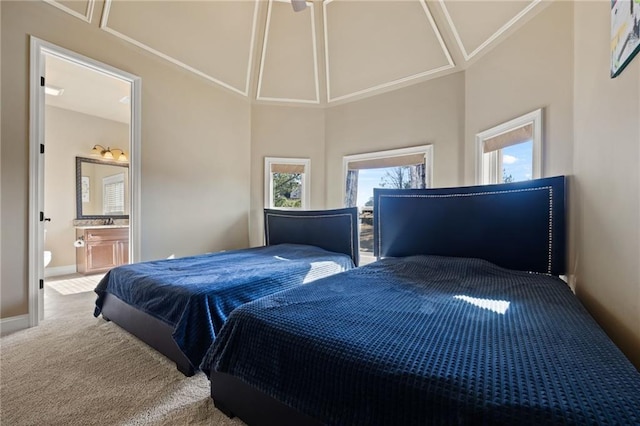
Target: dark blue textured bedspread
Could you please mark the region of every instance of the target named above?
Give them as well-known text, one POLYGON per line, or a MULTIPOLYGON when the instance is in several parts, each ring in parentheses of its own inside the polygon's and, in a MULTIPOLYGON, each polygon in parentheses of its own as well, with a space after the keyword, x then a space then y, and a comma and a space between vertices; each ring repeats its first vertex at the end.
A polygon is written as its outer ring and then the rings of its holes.
POLYGON ((105 292, 111 293, 123 301, 174 327, 173 338, 195 368, 199 368, 202 358, 232 310, 241 305, 267 295, 350 269, 355 266, 349 256, 331 252, 313 246, 286 244, 276 245, 174 259, 145 262, 120 266, 109 271, 94 290, 98 295, 94 316, 100 315, 105 292))
POLYGON ((519 424, 593 424, 640 425, 640 375, 586 311, 564 282, 554 277, 502 269, 483 260, 418 256, 401 259, 388 259, 312 283, 307 286, 276 294, 238 308, 230 317, 202 364, 203 369, 230 374, 292 407, 326 423, 338 425, 519 424))

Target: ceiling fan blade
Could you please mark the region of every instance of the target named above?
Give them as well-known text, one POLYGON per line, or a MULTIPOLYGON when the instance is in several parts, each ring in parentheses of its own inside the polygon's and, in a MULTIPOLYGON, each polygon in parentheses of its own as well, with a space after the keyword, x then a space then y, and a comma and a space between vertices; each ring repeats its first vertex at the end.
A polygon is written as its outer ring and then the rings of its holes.
POLYGON ((307 7, 306 0, 291 0, 291 3, 294 11, 297 12, 304 10, 307 7))

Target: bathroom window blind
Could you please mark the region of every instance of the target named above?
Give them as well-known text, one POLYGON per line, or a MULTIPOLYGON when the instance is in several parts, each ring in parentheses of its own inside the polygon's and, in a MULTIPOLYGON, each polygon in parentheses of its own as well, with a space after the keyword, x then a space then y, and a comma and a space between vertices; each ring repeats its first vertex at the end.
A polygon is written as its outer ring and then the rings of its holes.
POLYGON ((103 214, 108 215, 120 215, 124 214, 124 178, 119 178, 109 177, 103 179, 103 214))

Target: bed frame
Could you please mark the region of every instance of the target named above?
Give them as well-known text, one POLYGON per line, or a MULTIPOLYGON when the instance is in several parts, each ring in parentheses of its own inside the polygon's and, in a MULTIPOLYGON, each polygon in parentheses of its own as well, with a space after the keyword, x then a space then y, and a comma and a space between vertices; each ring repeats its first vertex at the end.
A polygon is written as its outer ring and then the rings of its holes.
MULTIPOLYGON (((348 254, 353 260, 355 265, 358 266, 358 218, 357 207, 340 209, 309 211, 286 211, 265 209, 265 227, 266 245, 273 245, 285 243, 312 245, 334 252, 348 254)), ((176 363, 177 369, 187 376, 193 376, 195 370, 173 339, 173 328, 164 322, 128 304, 112 294, 107 293, 102 306, 102 315, 105 320, 111 321, 140 339, 176 363)))
MULTIPOLYGON (((410 190, 374 189, 374 250, 377 257, 389 257, 422 254, 481 258, 506 268, 559 275, 565 272, 565 194, 566 178, 562 176, 515 183, 451 188, 410 190)), ((210 371, 211 395, 215 406, 230 417, 236 416, 251 425, 287 425, 316 426, 322 423, 286 405, 229 374, 210 371)))
POLYGON ((359 263, 358 214, 356 206, 350 208, 316 211, 301 211, 264 209, 265 240, 266 246, 284 243, 310 245, 319 247, 332 252, 348 254, 357 267, 359 263))

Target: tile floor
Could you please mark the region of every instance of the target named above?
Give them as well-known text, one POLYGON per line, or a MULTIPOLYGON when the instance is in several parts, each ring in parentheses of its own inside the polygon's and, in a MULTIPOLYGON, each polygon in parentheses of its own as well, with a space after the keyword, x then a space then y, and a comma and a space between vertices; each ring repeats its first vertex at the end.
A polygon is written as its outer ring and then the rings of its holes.
POLYGON ((96 298, 95 292, 93 291, 104 274, 89 275, 73 274, 68 275, 45 278, 44 300, 44 316, 45 320, 55 317, 69 309, 70 306, 76 306, 78 303, 86 307, 87 312, 92 312, 96 298))

